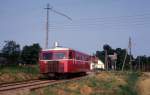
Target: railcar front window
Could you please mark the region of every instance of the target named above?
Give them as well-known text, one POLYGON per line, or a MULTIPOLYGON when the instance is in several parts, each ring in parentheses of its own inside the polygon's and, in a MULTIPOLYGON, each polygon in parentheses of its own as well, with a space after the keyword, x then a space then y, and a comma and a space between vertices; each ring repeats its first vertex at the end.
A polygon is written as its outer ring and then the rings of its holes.
POLYGON ((57 59, 62 59, 66 58, 66 57, 65 53, 54 53, 54 58, 57 59))
POLYGON ((41 55, 43 55, 42 59, 44 60, 48 60, 52 59, 52 53, 44 53, 41 55))

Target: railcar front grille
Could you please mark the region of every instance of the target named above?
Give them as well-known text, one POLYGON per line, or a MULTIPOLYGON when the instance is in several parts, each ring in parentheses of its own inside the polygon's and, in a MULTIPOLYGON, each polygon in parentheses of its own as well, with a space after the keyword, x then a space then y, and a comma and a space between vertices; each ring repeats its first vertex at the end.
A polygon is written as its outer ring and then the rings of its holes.
POLYGON ((58 72, 59 70, 59 61, 49 61, 48 64, 48 71, 51 72, 58 72))

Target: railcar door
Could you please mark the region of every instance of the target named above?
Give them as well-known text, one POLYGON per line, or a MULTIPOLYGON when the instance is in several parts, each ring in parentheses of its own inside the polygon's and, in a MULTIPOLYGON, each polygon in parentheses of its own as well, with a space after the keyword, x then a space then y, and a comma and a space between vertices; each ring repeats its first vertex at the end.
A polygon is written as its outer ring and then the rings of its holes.
POLYGON ((75 52, 73 50, 69 50, 68 59, 69 59, 68 62, 68 72, 70 73, 75 72, 75 52))
POLYGON ((75 55, 74 51, 69 51, 69 59, 72 60, 73 65, 75 62, 75 55))

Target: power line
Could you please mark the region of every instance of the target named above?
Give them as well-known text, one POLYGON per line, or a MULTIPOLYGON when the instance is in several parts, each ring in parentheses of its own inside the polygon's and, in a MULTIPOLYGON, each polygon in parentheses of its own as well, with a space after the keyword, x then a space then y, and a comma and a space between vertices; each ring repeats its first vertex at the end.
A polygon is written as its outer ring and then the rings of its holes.
POLYGON ((91 24, 93 23, 89 24, 85 24, 73 25, 69 25, 55 26, 51 26, 50 29, 62 29, 62 28, 66 29, 70 29, 71 27, 71 29, 78 28, 82 28, 87 27, 85 28, 99 27, 97 28, 103 27, 107 27, 105 26, 112 27, 123 27, 121 26, 126 27, 126 26, 130 27, 133 26, 131 27, 136 26, 141 26, 150 25, 150 23, 139 22, 135 22, 133 23, 97 23, 93 24, 95 23, 91 24))
MULTIPOLYGON (((138 19, 142 19, 147 17, 150 18, 150 13, 148 14, 143 14, 133 15, 123 16, 109 17, 102 17, 88 18, 84 18, 74 19, 75 22, 75 20, 78 21, 88 21, 101 20, 109 20, 118 19, 122 19, 123 21, 124 17, 126 19, 133 19, 137 18, 138 19)), ((54 22, 56 22, 55 20, 54 22)), ((52 22, 53 22, 53 21, 52 20, 52 22)), ((59 21, 59 23, 60 23, 60 22, 59 21)))
POLYGON ((76 27, 80 26, 78 27, 86 25, 86 26, 90 25, 92 26, 96 25, 94 26, 99 25, 116 25, 114 24, 119 25, 120 25, 124 24, 122 25, 127 24, 134 24, 132 25, 136 24, 134 25, 139 24, 149 24, 149 22, 150 18, 148 19, 143 20, 141 19, 130 20, 120 21, 117 20, 113 21, 104 21, 106 20, 100 21, 96 21, 83 23, 78 22, 80 23, 77 22, 68 24, 60 24, 62 25, 57 24, 57 26, 53 24, 52 23, 51 28, 55 27, 54 28, 59 26, 60 27, 76 27))
MULTIPOLYGON (((81 20, 79 21, 75 20, 71 23, 68 24, 82 23, 87 23, 91 22, 89 23, 94 22, 92 23, 99 22, 121 22, 134 21, 145 21, 150 20, 150 17, 144 18, 146 17, 141 17, 143 18, 138 18, 124 19, 108 19, 104 20, 106 19, 98 20, 93 20, 89 21, 87 20, 86 22, 81 20)), ((65 25, 63 24, 59 22, 60 23, 55 23, 53 24, 58 24, 65 25)), ((64 22, 63 21, 63 23, 64 23, 64 22)))
POLYGON ((70 17, 64 14, 53 9, 53 7, 50 7, 50 5, 48 3, 46 8, 43 8, 47 10, 46 26, 46 35, 45 44, 45 48, 48 48, 48 42, 49 38, 48 40, 49 36, 49 10, 50 10, 55 13, 59 15, 63 16, 70 20, 72 20, 70 17))
MULTIPOLYGON (((133 29, 134 27, 138 28, 148 25, 150 25, 150 14, 142 14, 138 15, 126 16, 108 17, 94 18, 88 18, 75 20, 75 18, 73 22, 66 24, 63 22, 62 24, 61 22, 57 23, 52 23, 50 27, 50 30, 56 31, 58 30, 62 31, 60 30, 69 30, 73 31, 77 30, 90 29, 100 29, 105 28, 114 29, 118 31, 118 28, 119 29, 124 29, 131 28, 133 29)), ((119 30, 120 31, 125 31, 123 30, 119 30)), ((113 29, 112 31, 114 31, 113 29)))
POLYGON ((132 22, 128 23, 90 23, 84 24, 80 24, 76 25, 78 24, 74 25, 69 25, 55 26, 50 26, 50 28, 57 28, 62 27, 66 27, 70 28, 68 27, 72 28, 76 27, 74 28, 78 27, 89 26, 96 26, 105 25, 103 26, 108 25, 106 26, 110 25, 114 26, 113 25, 121 26, 132 25, 144 25, 148 24, 146 25, 150 24, 149 22, 147 23, 143 21, 144 22, 140 21, 142 22, 134 22, 130 23, 132 22))

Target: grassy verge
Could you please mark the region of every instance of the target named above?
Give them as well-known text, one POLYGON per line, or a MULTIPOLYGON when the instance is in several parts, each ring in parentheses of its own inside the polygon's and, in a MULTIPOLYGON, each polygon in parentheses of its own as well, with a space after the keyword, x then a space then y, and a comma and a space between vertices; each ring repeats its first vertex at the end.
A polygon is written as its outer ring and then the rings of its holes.
POLYGON ((126 85, 120 86, 120 88, 119 95, 137 95, 137 91, 136 90, 135 85, 138 79, 139 75, 139 73, 135 72, 131 72, 133 73, 129 73, 127 81, 127 84, 126 85))
POLYGON ((34 74, 38 74, 39 72, 38 65, 30 66, 23 66, 15 65, 12 65, 8 66, 1 66, 0 69, 0 73, 21 73, 19 72, 25 73, 34 74))
POLYGON ((63 83, 55 85, 50 86, 45 88, 36 90, 30 93, 29 95, 137 95, 136 91, 134 87, 135 84, 138 78, 138 73, 134 73, 124 72, 125 73, 119 72, 100 72, 99 74, 92 76, 89 77, 85 79, 63 83))
POLYGON ((31 92, 29 95, 137 95, 137 93, 135 89, 135 84, 138 79, 139 73, 123 72, 100 72, 99 74, 92 76, 89 77, 81 80, 73 81, 65 83, 58 84, 56 85, 52 85, 45 88, 36 90, 31 92))
POLYGON ((30 66, 23 66, 14 65, 10 66, 1 66, 0 69, 0 83, 9 82, 13 82, 26 80, 35 79, 37 78, 39 73, 39 69, 38 65, 30 66))

